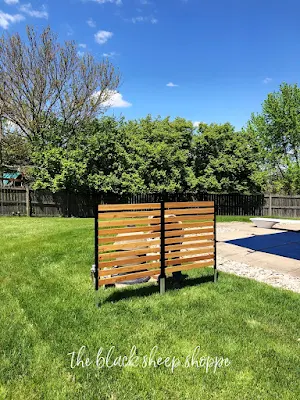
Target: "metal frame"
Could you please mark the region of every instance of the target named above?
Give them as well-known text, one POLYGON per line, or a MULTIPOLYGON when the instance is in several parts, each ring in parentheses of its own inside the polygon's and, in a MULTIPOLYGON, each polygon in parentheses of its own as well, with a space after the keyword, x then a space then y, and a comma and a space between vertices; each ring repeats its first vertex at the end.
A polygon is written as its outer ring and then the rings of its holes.
POLYGON ((99 280, 98 282, 99 276, 98 277, 99 261, 99 257, 98 238, 98 206, 96 203, 95 207, 94 216, 94 227, 95 232, 94 239, 95 253, 95 257, 94 261, 95 265, 94 271, 95 283, 95 290, 98 291, 99 285, 99 280))
POLYGON ((216 283, 218 278, 217 263, 217 248, 216 231, 216 214, 217 216, 216 207, 216 203, 214 200, 214 283, 216 283))
POLYGON ((165 204, 164 200, 161 200, 160 203, 161 206, 160 211, 160 216, 161 222, 160 220, 161 227, 161 231, 160 229, 161 235, 160 258, 161 266, 160 265, 160 270, 161 270, 159 278, 160 294, 164 294, 165 292, 165 284, 166 280, 165 267, 165 204))

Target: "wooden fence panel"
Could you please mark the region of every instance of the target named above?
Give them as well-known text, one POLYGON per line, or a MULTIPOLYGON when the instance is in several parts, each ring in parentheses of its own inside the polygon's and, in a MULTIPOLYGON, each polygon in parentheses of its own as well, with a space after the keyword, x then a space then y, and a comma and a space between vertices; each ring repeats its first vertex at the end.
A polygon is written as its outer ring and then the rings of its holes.
POLYGON ((216 268, 216 261, 215 256, 216 252, 215 211, 214 202, 205 202, 199 202, 165 203, 165 257, 166 273, 169 274, 171 273, 210 266, 216 268), (193 218, 194 226, 190 228, 174 229, 172 221, 175 217, 180 218, 179 225, 185 226, 186 218, 193 218), (205 221, 209 227, 201 225, 205 221))
POLYGON ((165 279, 166 274, 210 266, 214 267, 214 278, 216 282, 216 243, 215 206, 213 201, 193 202, 165 202, 159 203, 146 203, 130 205, 126 204, 108 205, 99 205, 96 210, 95 223, 95 270, 96 290, 101 286, 142 278, 150 279, 151 276, 160 275, 160 281, 165 279))
POLYGON ((1 215, 26 215, 26 190, 22 187, 18 187, 10 188, 0 187, 0 211, 1 215))
POLYGON ((265 204, 263 210, 263 215, 268 216, 282 217, 289 218, 300 218, 300 196, 291 196, 277 195, 271 194, 273 195, 265 195, 265 204))
POLYGON ((96 287, 131 280, 135 280, 140 278, 151 279, 149 277, 160 274, 160 233, 161 227, 160 223, 161 207, 159 203, 154 204, 144 203, 131 205, 126 204, 108 205, 98 205, 95 227, 96 230, 95 235, 96 257, 95 261, 97 266, 96 272, 96 287))

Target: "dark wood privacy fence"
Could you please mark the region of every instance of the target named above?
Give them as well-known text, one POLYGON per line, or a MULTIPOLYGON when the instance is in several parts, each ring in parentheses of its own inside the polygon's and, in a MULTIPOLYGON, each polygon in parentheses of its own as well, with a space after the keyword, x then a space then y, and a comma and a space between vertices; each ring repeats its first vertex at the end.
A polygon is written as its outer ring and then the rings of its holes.
POLYGON ((25 188, 0 188, 0 215, 10 215, 14 214, 38 216, 94 217, 94 204, 125 204, 156 203, 163 199, 166 201, 213 201, 216 205, 216 211, 218 215, 243 215, 256 216, 265 215, 264 200, 263 195, 218 194, 194 193, 160 194, 162 193, 130 195, 122 195, 102 193, 93 194, 89 193, 73 193, 65 191, 54 193, 47 191, 38 190, 38 191, 29 190, 27 194, 25 188))
POLYGON ((165 291, 163 281, 167 274, 210 266, 214 267, 216 281, 215 207, 213 202, 162 202, 156 203, 104 205, 99 205, 95 217, 95 287, 97 291, 99 286, 114 284, 119 282, 136 280, 142 278, 148 278, 159 275, 161 292, 165 291))

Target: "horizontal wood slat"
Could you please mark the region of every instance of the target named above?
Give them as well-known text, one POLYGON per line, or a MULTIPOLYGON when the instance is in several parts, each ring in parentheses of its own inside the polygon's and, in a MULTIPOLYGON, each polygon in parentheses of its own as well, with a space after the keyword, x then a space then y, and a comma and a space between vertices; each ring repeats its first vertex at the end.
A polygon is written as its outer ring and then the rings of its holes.
POLYGON ((194 249, 199 248, 210 247, 213 245, 213 241, 209 241, 211 242, 199 242, 186 244, 182 244, 170 245, 166 246, 165 251, 167 252, 177 250, 194 249))
POLYGON ((130 210, 134 210, 153 209, 160 209, 160 204, 158 203, 142 203, 140 204, 122 204, 104 205, 100 205, 98 206, 98 210, 99 212, 106 211, 116 211, 125 210, 123 211, 130 210))
POLYGON ((207 255, 203 255, 186 258, 181 258, 170 260, 168 260, 165 262, 166 266, 175 265, 183 265, 191 263, 195 263, 196 261, 212 259, 213 258, 213 254, 209 254, 207 255))
POLYGON ((156 261, 160 259, 160 254, 156 254, 158 255, 145 256, 132 258, 120 258, 110 261, 101 261, 99 265, 100 270, 101 269, 106 268, 111 268, 117 266, 122 267, 120 266, 125 266, 136 263, 142 263, 152 261, 156 261))
POLYGON ((159 268, 160 266, 160 262, 155 262, 151 263, 135 265, 128 266, 116 268, 107 269, 103 269, 99 270, 99 276, 103 276, 119 274, 137 271, 146 270, 151 270, 155 268, 159 268))
POLYGON ((210 214, 214 213, 214 209, 212 208, 199 208, 193 209, 195 208, 189 208, 187 209, 179 209, 165 210, 165 214, 185 215, 210 214))
POLYGON ((205 201, 201 202, 195 201, 197 202, 165 202, 165 208, 168 209, 179 208, 196 207, 200 208, 205 207, 214 207, 214 202, 210 201, 205 201))
POLYGON ((140 242, 124 243, 117 243, 113 245, 107 245, 101 246, 101 250, 104 251, 120 250, 125 249, 131 249, 133 250, 139 248, 143 248, 147 249, 148 248, 152 245, 157 244, 159 245, 160 244, 160 240, 159 239, 155 239, 152 241, 146 241, 140 242))
POLYGON ((167 274, 180 271, 184 271, 193 269, 202 268, 215 265, 214 264, 214 259, 211 260, 206 262, 201 263, 197 263, 183 266, 170 267, 166 268, 166 272, 167 274))
MULTIPOLYGON (((165 219, 165 223, 168 224, 175 222, 189 221, 193 221, 196 222, 199 220, 214 221, 214 214, 206 214, 208 215, 189 216, 183 215, 175 217, 166 217, 165 219)), ((166 227, 167 229, 167 224, 166 227)))
POLYGON ((192 228, 207 227, 214 228, 213 222, 209 222, 202 222, 184 223, 180 224, 178 223, 169 223, 165 225, 165 230, 168 231, 174 229, 181 229, 192 228))
POLYGON ((205 248, 183 251, 169 252, 165 254, 165 259, 171 259, 177 257, 184 257, 192 255, 208 253, 214 253, 214 247, 208 247, 206 248, 205 248))
MULTIPOLYGON (((207 240, 212 240, 214 239, 214 235, 205 235, 201 236, 185 237, 169 238, 165 240, 166 245, 169 244, 181 243, 188 242, 195 242, 207 240)), ((186 243, 186 247, 188 246, 186 243)))
MULTIPOLYGON (((99 221, 98 223, 98 227, 104 227, 102 228, 109 227, 117 227, 133 225, 143 225, 148 226, 150 225, 149 221, 150 221, 147 217, 143 219, 130 219, 124 220, 104 221, 99 221)), ((160 218, 153 218, 152 220, 151 218, 151 224, 160 224, 160 218)))
POLYGON ((156 238, 160 238, 160 233, 145 233, 141 232, 141 234, 137 235, 116 236, 103 238, 98 239, 99 244, 110 243, 114 242, 114 243, 122 241, 130 241, 147 239, 156 238))
POLYGON ((158 210, 154 210, 156 211, 146 211, 126 212, 114 212, 100 213, 99 216, 99 220, 107 219, 122 218, 135 218, 139 217, 160 216, 160 211, 158 210))
POLYGON ((156 254, 160 254, 160 247, 158 244, 157 247, 153 248, 136 249, 134 250, 124 251, 105 253, 99 254, 99 259, 100 263, 104 260, 109 260, 114 259, 120 257, 129 257, 142 255, 151 254, 151 255, 156 254))
POLYGON ((191 235, 196 235, 208 233, 213 233, 214 229, 213 228, 209 228, 205 229, 205 228, 203 229, 198 229, 188 230, 184 229, 178 230, 169 230, 165 232, 165 237, 171 237, 191 235))
POLYGON ((160 273, 160 269, 155 269, 157 270, 152 270, 136 273, 120 276, 115 277, 106 279, 99 279, 99 285, 106 285, 113 284, 117 282, 120 282, 134 279, 138 279, 144 277, 151 276, 149 277, 156 275, 160 273))
POLYGON ((103 229, 99 230, 98 233, 99 236, 108 235, 113 235, 130 233, 145 232, 159 232, 161 228, 160 229, 160 225, 155 225, 151 226, 135 227, 128 228, 130 227, 125 228, 121 228, 103 229))

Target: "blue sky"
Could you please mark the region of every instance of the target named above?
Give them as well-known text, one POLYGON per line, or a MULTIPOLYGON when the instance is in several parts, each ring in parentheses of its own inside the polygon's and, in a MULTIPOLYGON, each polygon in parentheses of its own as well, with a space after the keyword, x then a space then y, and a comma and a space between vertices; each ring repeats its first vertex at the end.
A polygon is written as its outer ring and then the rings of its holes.
POLYGON ((140 118, 148 114, 174 117, 179 116, 195 121, 224 123, 230 121, 238 130, 246 123, 252 112, 259 112, 263 101, 270 92, 278 89, 280 82, 297 83, 300 69, 300 30, 299 19, 300 3, 296 0, 118 0, 30 0, 0 0, 0 30, 24 34, 26 23, 41 28, 49 24, 58 33, 60 40, 72 39, 79 43, 78 52, 90 51, 99 61, 104 55, 109 55, 112 62, 120 68, 122 75, 122 84, 119 95, 114 98, 115 107, 108 112, 130 118, 140 118))

